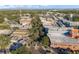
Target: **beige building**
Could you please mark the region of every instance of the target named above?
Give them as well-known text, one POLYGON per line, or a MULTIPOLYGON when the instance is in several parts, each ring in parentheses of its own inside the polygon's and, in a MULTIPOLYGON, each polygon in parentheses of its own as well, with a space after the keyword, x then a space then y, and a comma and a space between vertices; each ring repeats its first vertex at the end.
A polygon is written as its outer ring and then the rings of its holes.
POLYGON ((20 19, 20 24, 23 25, 30 25, 32 18, 22 18, 24 19, 20 19))
POLYGON ((21 16, 19 21, 21 25, 28 25, 29 26, 31 22, 32 18, 31 18, 30 14, 23 14, 25 15, 21 16))
POLYGON ((0 31, 0 35, 7 35, 11 33, 12 31, 8 29, 3 29, 1 30, 0 31))
POLYGON ((27 40, 28 42, 29 36, 28 38, 29 33, 28 35, 28 30, 18 29, 20 30, 16 30, 11 34, 10 38, 11 36, 11 42, 17 42, 18 41, 23 44, 26 44, 27 40))
POLYGON ((40 19, 44 26, 45 24, 46 26, 49 25, 53 25, 54 24, 54 20, 51 18, 49 17, 45 18, 47 17, 40 17, 40 19))
POLYGON ((12 38, 13 36, 16 37, 14 36, 19 37, 24 37, 28 36, 28 31, 27 30, 23 30, 19 29, 20 30, 16 30, 11 34, 12 38))

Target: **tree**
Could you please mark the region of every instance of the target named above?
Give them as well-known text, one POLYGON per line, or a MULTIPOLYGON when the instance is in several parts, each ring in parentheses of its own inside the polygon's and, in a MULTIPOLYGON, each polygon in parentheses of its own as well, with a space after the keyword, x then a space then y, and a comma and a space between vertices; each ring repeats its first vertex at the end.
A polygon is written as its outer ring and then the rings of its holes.
POLYGON ((0 23, 3 23, 4 22, 4 18, 1 14, 0 16, 0 23))
POLYGON ((27 46, 22 46, 22 47, 15 49, 17 50, 12 50, 11 53, 14 54, 31 54, 31 51, 27 48, 25 47, 27 46))
POLYGON ((65 19, 69 20, 70 19, 69 15, 64 16, 65 19))
POLYGON ((41 21, 38 16, 35 16, 33 20, 31 22, 32 28, 30 30, 30 34, 31 32, 30 36, 32 40, 33 38, 33 41, 37 40, 39 37, 43 35, 43 26, 41 22, 41 21))
POLYGON ((49 39, 47 35, 48 34, 45 34, 44 28, 41 21, 38 16, 34 16, 34 18, 31 22, 32 28, 30 30, 30 36, 32 43, 33 45, 33 43, 38 41, 39 42, 43 44, 43 46, 48 47, 49 45, 49 39))
POLYGON ((50 43, 48 36, 44 36, 42 39, 42 45, 46 47, 48 47, 50 43))
POLYGON ((9 37, 4 35, 0 35, 0 50, 2 50, 7 49, 5 48, 9 45, 10 41, 10 38, 9 37))
POLYGON ((73 17, 73 21, 79 21, 79 17, 75 16, 73 17))

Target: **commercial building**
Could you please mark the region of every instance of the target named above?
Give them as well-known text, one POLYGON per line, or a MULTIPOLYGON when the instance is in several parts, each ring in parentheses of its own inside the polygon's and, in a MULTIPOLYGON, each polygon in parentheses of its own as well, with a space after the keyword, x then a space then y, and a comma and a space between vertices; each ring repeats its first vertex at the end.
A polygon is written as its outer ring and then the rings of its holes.
POLYGON ((71 34, 72 38, 79 38, 79 29, 71 29, 71 34))

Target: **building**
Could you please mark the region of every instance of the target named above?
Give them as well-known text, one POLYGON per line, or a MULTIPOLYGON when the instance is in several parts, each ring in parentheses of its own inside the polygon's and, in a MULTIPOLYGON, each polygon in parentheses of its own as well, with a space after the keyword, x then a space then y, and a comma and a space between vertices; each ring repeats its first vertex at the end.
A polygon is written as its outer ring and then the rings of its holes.
POLYGON ((63 33, 66 32, 67 29, 62 28, 58 28, 54 27, 56 28, 52 27, 53 28, 50 27, 48 31, 48 34, 47 34, 50 39, 51 45, 50 43, 50 47, 55 48, 61 48, 66 49, 70 49, 74 51, 75 50, 79 50, 79 40, 77 39, 65 36, 63 33))
POLYGON ((30 25, 30 23, 32 19, 32 18, 26 16, 22 16, 20 20, 19 21, 21 25, 30 25))
POLYGON ((8 35, 12 33, 12 31, 8 29, 0 29, 0 35, 8 35))
POLYGON ((32 18, 31 18, 30 14, 25 14, 21 16, 19 21, 22 26, 27 27, 31 27, 31 22, 32 18))
POLYGON ((12 33, 10 37, 11 37, 11 41, 13 42, 17 42, 18 40, 25 39, 27 40, 28 35, 28 31, 26 30, 19 29, 21 30, 16 30, 12 33))
POLYGON ((79 26, 79 22, 75 21, 76 22, 70 22, 70 25, 73 26, 79 26))
POLYGON ((48 35, 50 39, 51 45, 50 43, 50 47, 55 48, 61 48, 66 49, 70 49, 74 51, 75 50, 79 50, 79 40, 78 40, 74 38, 68 37, 63 35, 64 31, 52 31, 48 32, 48 35))
POLYGON ((20 38, 28 36, 28 31, 27 30, 17 29, 19 30, 15 30, 11 35, 13 37, 19 37, 17 38, 21 37, 20 38))
POLYGON ((71 29, 71 34, 72 38, 79 38, 79 29, 71 29))
POLYGON ((52 17, 45 16, 41 16, 43 17, 40 17, 40 19, 43 25, 46 26, 50 26, 54 24, 54 21, 52 17))
POLYGON ((11 42, 18 42, 24 45, 27 44, 28 46, 29 36, 28 38, 29 33, 28 30, 20 29, 19 30, 15 30, 11 35, 10 38, 11 36, 11 42))
POLYGON ((29 18, 22 18, 24 19, 20 19, 20 24, 23 25, 30 25, 32 19, 31 18, 27 19, 29 18))

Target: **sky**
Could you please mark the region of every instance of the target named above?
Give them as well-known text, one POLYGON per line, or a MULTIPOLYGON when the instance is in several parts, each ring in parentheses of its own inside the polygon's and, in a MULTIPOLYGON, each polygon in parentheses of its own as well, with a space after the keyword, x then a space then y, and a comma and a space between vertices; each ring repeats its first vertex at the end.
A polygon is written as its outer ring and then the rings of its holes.
POLYGON ((72 4, 76 5, 79 5, 79 0, 0 0, 0 5, 74 5, 72 4))
POLYGON ((45 5, 47 6, 41 5, 0 5, 0 9, 79 9, 79 5, 45 5))
POLYGON ((79 8, 79 0, 0 0, 0 9, 4 9, 13 8, 25 8, 25 7, 29 9, 30 8, 38 8, 36 9, 43 8, 62 8, 60 9, 64 8, 62 9, 67 8, 79 8))

